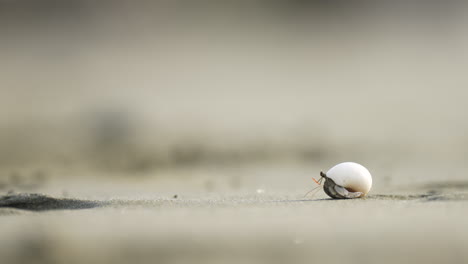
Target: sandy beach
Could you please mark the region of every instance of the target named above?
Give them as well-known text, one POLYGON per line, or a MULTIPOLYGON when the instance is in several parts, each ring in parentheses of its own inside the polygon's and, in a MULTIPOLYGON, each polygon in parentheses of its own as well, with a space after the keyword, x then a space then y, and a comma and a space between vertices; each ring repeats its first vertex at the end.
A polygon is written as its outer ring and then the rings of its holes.
MULTIPOLYGON (((288 188, 276 189, 275 184, 268 183, 263 186, 247 183, 236 192, 229 187, 218 186, 218 182, 208 191, 204 190, 206 183, 200 182, 199 191, 195 191, 182 181, 133 183, 120 182, 112 186, 96 183, 84 183, 80 186, 93 185, 93 189, 81 194, 82 186, 69 191, 66 198, 59 194, 53 198, 15 193, 0 197, 0 214, 2 245, 0 254, 4 263, 126 263, 135 261, 142 263, 281 263, 289 262, 306 263, 314 262, 337 263, 419 263, 426 262, 463 263, 468 257, 466 250, 468 239, 467 219, 468 187, 466 182, 440 182, 376 188, 365 199, 333 200, 325 195, 322 190, 313 197, 303 197, 308 187, 313 187, 313 182, 305 177, 308 186, 303 188, 290 183, 288 188)), ((295 184, 302 184, 300 177, 295 184)), ((254 170, 253 175, 260 173, 254 170)))
POLYGON ((0 264, 39 263, 354 263, 468 263, 468 81, 468 7, 459 1, 273 1, 108 1, 72 1, 71 5, 50 1, 32 4, 27 1, 0 1, 0 264), (332 200, 321 190, 308 196, 303 195, 316 186, 312 178, 345 160, 363 164, 373 175, 373 187, 364 199, 332 200))

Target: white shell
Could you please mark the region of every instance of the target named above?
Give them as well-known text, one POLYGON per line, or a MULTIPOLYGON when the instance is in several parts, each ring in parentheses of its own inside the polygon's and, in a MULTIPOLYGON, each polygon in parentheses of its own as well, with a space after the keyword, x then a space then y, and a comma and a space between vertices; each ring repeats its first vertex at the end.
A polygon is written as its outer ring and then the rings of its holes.
POLYGON ((348 192, 360 192, 365 196, 370 190, 372 186, 372 178, 370 172, 363 166, 357 163, 351 162, 344 162, 336 165, 327 171, 326 176, 334 181, 338 185, 345 188, 348 192))

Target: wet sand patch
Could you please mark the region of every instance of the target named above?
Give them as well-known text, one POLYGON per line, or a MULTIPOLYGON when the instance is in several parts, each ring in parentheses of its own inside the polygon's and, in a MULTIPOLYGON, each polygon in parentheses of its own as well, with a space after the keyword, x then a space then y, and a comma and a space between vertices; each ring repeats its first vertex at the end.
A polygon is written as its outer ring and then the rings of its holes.
POLYGON ((97 201, 92 201, 73 199, 60 198, 56 198, 48 196, 41 194, 31 193, 22 193, 18 194, 11 194, 5 195, 0 197, 0 208, 11 208, 27 210, 33 211, 56 210, 68 210, 85 209, 94 208, 102 205, 102 203, 97 201))

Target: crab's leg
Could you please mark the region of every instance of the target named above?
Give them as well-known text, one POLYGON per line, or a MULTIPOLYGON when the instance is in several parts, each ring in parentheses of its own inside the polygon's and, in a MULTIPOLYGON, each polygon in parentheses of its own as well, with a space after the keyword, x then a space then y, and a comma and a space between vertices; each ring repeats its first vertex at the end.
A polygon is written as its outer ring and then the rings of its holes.
POLYGON ((337 193, 345 198, 351 199, 354 198, 358 198, 363 196, 363 193, 361 192, 349 192, 348 190, 341 186, 337 185, 335 185, 334 188, 337 193))

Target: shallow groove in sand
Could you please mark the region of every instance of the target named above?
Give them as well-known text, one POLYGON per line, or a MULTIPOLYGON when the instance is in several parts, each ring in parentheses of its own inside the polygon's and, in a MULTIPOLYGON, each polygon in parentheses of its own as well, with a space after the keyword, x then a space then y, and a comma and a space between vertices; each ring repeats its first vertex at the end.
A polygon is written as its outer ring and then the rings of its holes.
MULTIPOLYGON (((132 200, 116 199, 104 201, 98 201, 50 197, 46 195, 33 193, 22 193, 18 194, 12 194, 0 196, 0 215, 4 215, 15 214, 17 209, 33 211, 60 210, 69 210, 88 209, 100 207, 153 207, 170 206, 193 207, 227 206, 250 205, 296 203, 332 201, 337 202, 341 200, 328 198, 320 199, 284 199, 280 200, 268 199, 246 199, 234 198, 230 199, 184 200, 165 199, 143 200, 132 200)), ((453 193, 443 194, 430 192, 425 194, 404 195, 396 194, 378 194, 370 195, 363 199, 355 199, 356 201, 363 200, 367 201, 371 200, 418 201, 428 202, 435 201, 468 201, 468 193, 453 193)), ((350 201, 347 198, 341 201, 350 201)))

